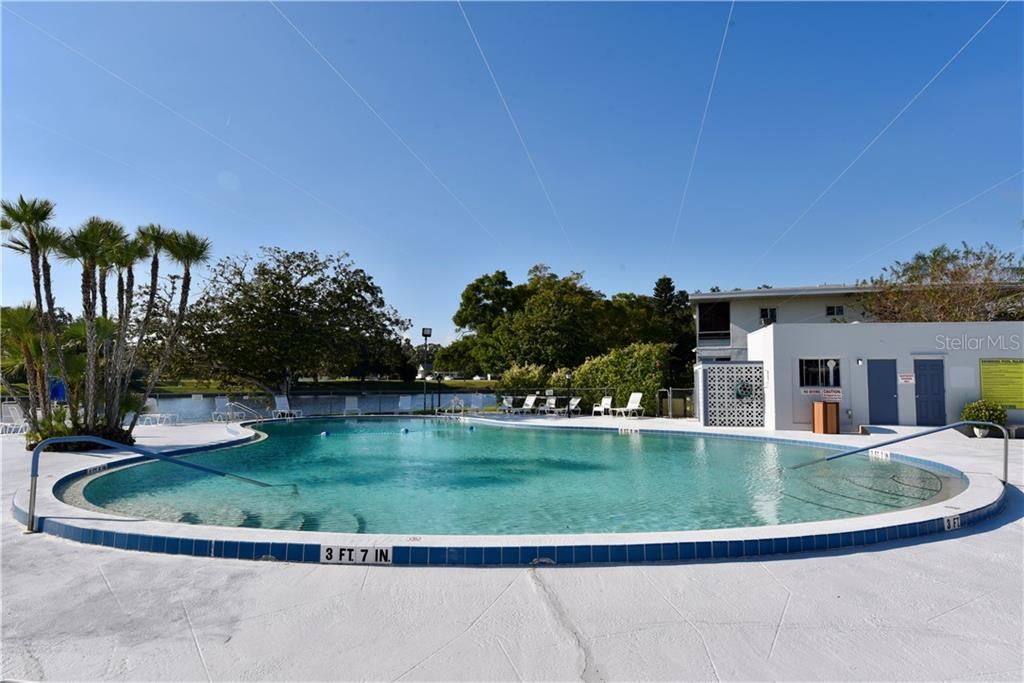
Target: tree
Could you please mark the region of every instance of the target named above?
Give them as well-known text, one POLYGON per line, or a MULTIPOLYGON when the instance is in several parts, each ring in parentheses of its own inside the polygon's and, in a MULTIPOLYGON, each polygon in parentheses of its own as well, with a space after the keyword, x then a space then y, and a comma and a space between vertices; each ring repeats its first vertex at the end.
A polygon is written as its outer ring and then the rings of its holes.
POLYGON ((907 262, 896 261, 893 265, 885 267, 880 275, 859 284, 871 286, 872 290, 862 295, 861 300, 866 316, 879 322, 930 322, 1024 320, 1024 257, 1001 251, 989 242, 975 249, 964 242, 959 249, 941 245, 928 252, 920 252, 907 262))
MULTIPOLYGON (((40 361, 45 375, 49 365, 48 360, 47 327, 44 316, 41 288, 41 260, 38 241, 38 234, 50 221, 54 212, 54 204, 48 200, 33 199, 27 201, 20 194, 16 203, 5 200, 0 201, 0 230, 16 232, 16 248, 25 252, 29 256, 34 296, 36 324, 36 331, 40 339, 40 361)), ((49 419, 50 407, 47 393, 34 397, 32 391, 29 395, 30 409, 29 421, 32 426, 37 426, 36 406, 38 397, 38 405, 45 419, 49 419)))
POLYGON ((521 309, 524 300, 522 288, 515 288, 504 270, 499 270, 490 275, 485 274, 468 284, 462 292, 460 305, 453 318, 453 322, 460 328, 482 335, 490 334, 499 320, 521 309))
POLYGON ((194 304, 183 333, 198 374, 215 379, 245 380, 261 386, 269 393, 288 393, 299 376, 321 376, 328 374, 366 373, 393 364, 406 365, 401 334, 410 324, 385 302, 382 291, 365 271, 356 267, 346 254, 321 256, 317 251, 292 251, 263 246, 258 259, 249 256, 224 258, 213 267, 207 290, 194 304))
POLYGON ((575 366, 591 355, 602 351, 600 317, 603 295, 584 284, 580 272, 561 278, 546 272, 533 274, 528 284, 531 293, 521 310, 502 318, 494 332, 507 364, 538 364, 549 368, 575 366))
POLYGON ((434 368, 440 370, 461 372, 471 376, 480 374, 484 372, 480 363, 475 354, 479 339, 473 335, 468 335, 453 341, 447 345, 437 350, 434 359, 434 368))
MULTIPOLYGON (((211 248, 210 241, 187 230, 183 233, 173 233, 164 245, 173 260, 182 267, 181 284, 177 314, 164 344, 164 348, 155 371, 151 373, 144 395, 144 401, 148 400, 154 388, 176 347, 177 341, 186 317, 191 287, 192 268, 209 260, 211 248)), ((134 428, 138 418, 137 412, 132 419, 129 432, 134 428)))

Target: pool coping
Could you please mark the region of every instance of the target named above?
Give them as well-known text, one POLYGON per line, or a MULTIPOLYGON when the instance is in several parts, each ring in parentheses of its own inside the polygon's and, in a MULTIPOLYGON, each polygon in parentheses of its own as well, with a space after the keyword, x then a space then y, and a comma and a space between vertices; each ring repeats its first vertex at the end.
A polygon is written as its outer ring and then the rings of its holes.
MULTIPOLYGON (((708 561, 865 546, 881 542, 940 534, 974 524, 1000 511, 1006 489, 995 475, 965 472, 937 460, 889 452, 886 457, 967 480, 966 490, 936 503, 858 517, 780 525, 683 531, 563 534, 442 535, 361 534, 194 525, 112 515, 70 505, 55 494, 69 482, 105 470, 148 460, 144 456, 112 454, 103 465, 83 468, 80 463, 45 471, 49 485, 40 489, 37 501, 37 529, 76 542, 130 550, 237 559, 327 563, 453 566, 602 565, 659 562, 708 561), (358 561, 362 549, 369 562, 358 561)), ((476 416, 459 419, 463 423, 515 428, 619 431, 754 440, 836 449, 857 447, 835 442, 819 442, 743 432, 709 432, 644 426, 644 421, 628 420, 616 426, 554 423, 549 424, 476 416)), ((163 451, 173 456, 243 445, 263 437, 259 424, 284 420, 247 421, 226 426, 229 431, 237 424, 238 439, 163 451)), ((14 517, 23 524, 27 521, 27 491, 18 489, 12 503, 14 517)), ((349 416, 302 417, 301 420, 391 418, 396 416, 349 416)), ((410 416, 431 420, 434 416, 410 416)))

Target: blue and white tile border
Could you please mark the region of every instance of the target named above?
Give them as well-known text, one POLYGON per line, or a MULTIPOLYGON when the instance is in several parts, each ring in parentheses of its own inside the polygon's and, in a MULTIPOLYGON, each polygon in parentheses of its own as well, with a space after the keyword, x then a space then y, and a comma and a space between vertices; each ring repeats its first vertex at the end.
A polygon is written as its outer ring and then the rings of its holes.
MULTIPOLYGON (((431 536, 367 535, 201 526, 125 518, 83 510, 63 503, 52 493, 71 481, 95 472, 96 468, 75 468, 58 476, 43 502, 37 522, 39 531, 76 542, 135 551, 233 559, 320 563, 322 546, 391 548, 390 564, 405 566, 472 566, 611 565, 662 562, 705 562, 857 547, 940 534, 975 524, 998 513, 1004 502, 1004 488, 986 480, 981 487, 957 468, 927 459, 892 453, 890 458, 968 480, 968 489, 956 497, 930 505, 870 516, 786 525, 683 532, 654 532, 619 534, 488 536, 431 536)), ((776 442, 832 449, 843 448, 838 444, 776 437, 645 428, 642 432, 776 442)), ((519 424, 474 417, 479 423, 521 428, 577 429, 615 431, 616 427, 519 424)), ((168 452, 175 455, 240 445, 263 436, 251 428, 248 435, 210 447, 195 447, 168 452)), ((24 525, 27 519, 24 490, 13 499, 13 516, 24 525)), ((128 456, 101 466, 105 469, 141 462, 145 457, 128 456)))

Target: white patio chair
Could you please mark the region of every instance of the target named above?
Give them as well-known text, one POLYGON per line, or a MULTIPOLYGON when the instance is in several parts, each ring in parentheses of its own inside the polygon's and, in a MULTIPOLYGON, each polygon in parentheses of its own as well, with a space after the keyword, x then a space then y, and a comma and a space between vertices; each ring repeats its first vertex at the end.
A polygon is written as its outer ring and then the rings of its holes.
POLYGON ((601 402, 593 405, 592 415, 610 415, 612 410, 612 396, 604 396, 601 400, 601 402))
POLYGON ((515 409, 513 405, 514 397, 507 395, 502 397, 502 401, 499 407, 499 411, 506 414, 514 412, 515 409))
POLYGON ((557 406, 557 396, 547 396, 544 405, 537 410, 538 413, 542 413, 548 415, 556 414, 559 410, 557 406))
POLYGON ((218 396, 214 398, 215 404, 215 409, 212 414, 212 422, 229 422, 244 419, 244 413, 235 409, 230 406, 230 399, 226 396, 218 396))
POLYGON ((274 395, 275 407, 272 411, 272 418, 295 417, 302 417, 302 410, 290 408, 289 398, 285 395, 274 395))
POLYGON ((359 396, 346 396, 345 401, 343 414, 347 415, 350 411, 361 415, 361 411, 359 407, 359 396))
POLYGON ((642 392, 633 392, 630 396, 626 406, 612 409, 612 415, 624 417, 638 417, 644 414, 644 409, 641 405, 641 401, 643 396, 642 392))

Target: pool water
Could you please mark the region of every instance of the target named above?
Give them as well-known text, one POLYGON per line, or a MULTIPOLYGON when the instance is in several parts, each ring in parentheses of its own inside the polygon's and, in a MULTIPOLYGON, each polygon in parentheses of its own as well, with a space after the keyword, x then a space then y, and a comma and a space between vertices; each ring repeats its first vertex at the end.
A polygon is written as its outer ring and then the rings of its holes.
POLYGON ((506 428, 427 419, 363 418, 268 423, 260 427, 269 437, 257 443, 185 456, 188 460, 271 483, 297 485, 263 488, 157 461, 118 469, 90 480, 82 492, 88 503, 115 513, 184 523, 340 532, 412 534, 536 534, 681 530, 782 524, 859 516, 920 505, 962 490, 963 481, 905 464, 853 456, 796 470, 787 467, 826 456, 835 451, 807 446, 709 436, 619 433, 600 431, 506 428))

